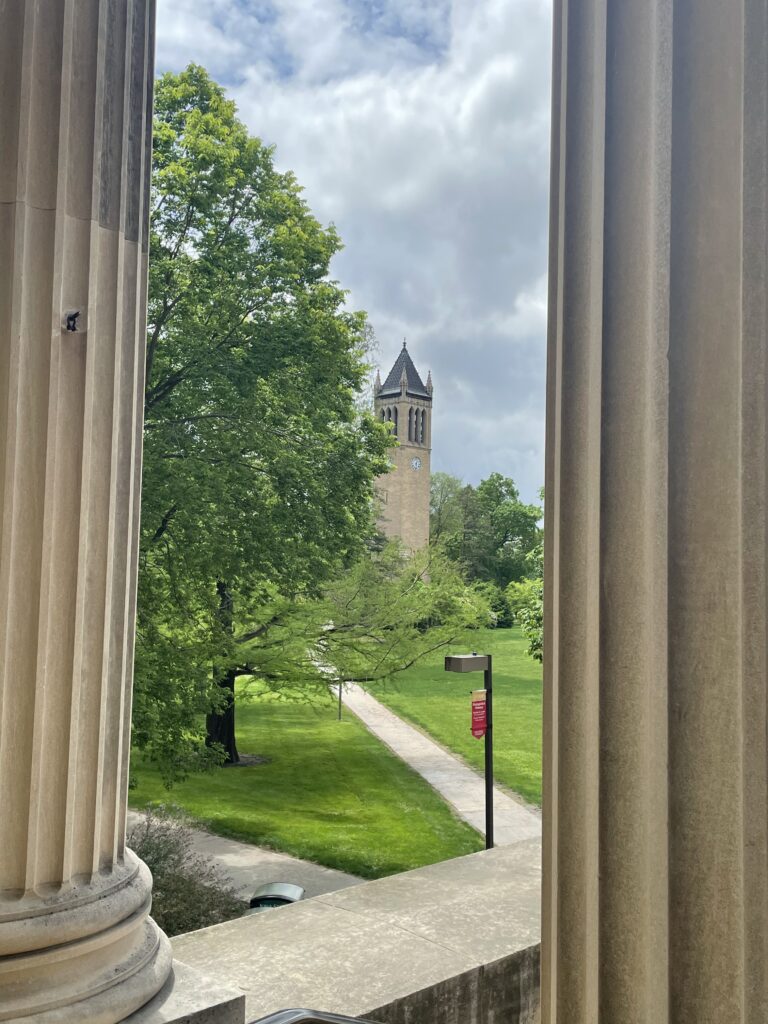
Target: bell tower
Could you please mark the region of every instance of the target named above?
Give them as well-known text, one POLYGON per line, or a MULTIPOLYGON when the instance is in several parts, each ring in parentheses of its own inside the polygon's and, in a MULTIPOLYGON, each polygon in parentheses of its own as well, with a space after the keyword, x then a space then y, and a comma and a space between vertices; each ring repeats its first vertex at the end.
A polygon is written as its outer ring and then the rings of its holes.
POLYGON ((429 541, 431 425, 433 392, 431 373, 424 384, 408 352, 404 340, 402 349, 383 385, 377 372, 374 393, 374 410, 380 420, 389 424, 399 444, 389 452, 393 468, 378 480, 377 489, 381 502, 379 527, 387 538, 399 537, 407 548, 414 551, 426 547, 429 541))

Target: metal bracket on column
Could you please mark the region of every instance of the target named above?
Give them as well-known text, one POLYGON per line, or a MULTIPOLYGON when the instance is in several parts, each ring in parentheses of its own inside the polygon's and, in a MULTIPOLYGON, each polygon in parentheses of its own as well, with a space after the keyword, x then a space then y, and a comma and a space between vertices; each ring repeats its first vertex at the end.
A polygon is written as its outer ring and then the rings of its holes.
POLYGON ((72 310, 65 313, 64 327, 67 332, 78 332, 78 324, 77 322, 81 315, 81 310, 72 310))

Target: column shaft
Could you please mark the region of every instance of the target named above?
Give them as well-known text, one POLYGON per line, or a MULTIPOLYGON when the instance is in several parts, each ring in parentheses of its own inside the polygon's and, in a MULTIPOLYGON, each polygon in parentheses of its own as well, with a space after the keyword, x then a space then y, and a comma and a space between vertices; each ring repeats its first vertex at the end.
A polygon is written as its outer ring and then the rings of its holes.
POLYGON ((545 680, 545 872, 542 994, 546 1024, 753 1024, 768 1019, 768 866, 766 759, 766 150, 768 63, 766 0, 723 5, 714 0, 561 0, 556 4, 549 338, 545 680))
POLYGON ((0 322, 0 817, 4 829, 0 861, 0 1020, 118 1022, 161 987, 170 966, 168 943, 148 917, 151 883, 147 870, 124 848, 140 485, 153 59, 154 0, 25 0, 0 4, 0 322), (68 330, 67 315, 76 313, 75 330, 68 330))

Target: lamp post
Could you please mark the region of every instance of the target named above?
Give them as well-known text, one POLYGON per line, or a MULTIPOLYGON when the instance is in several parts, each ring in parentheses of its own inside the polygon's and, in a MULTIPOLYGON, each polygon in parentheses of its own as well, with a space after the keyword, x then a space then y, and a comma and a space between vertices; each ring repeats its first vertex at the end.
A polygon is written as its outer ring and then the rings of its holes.
POLYGON ((486 850, 494 847, 493 827, 494 823, 493 806, 493 726, 492 703, 492 655, 479 655, 473 652, 472 654, 445 656, 445 670, 462 673, 484 671, 485 697, 485 730, 483 734, 485 741, 485 788, 486 850))

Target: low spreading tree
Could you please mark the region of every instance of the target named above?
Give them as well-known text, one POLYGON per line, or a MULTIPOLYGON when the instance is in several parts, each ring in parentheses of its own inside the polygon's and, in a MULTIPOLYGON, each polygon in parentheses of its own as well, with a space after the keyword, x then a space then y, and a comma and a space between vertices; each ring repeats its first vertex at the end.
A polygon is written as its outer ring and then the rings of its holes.
POLYGON ((389 678, 409 668, 428 654, 454 643, 470 630, 490 626, 492 614, 484 587, 466 583, 458 567, 439 550, 433 548, 407 555, 398 542, 390 542, 379 556, 360 560, 351 572, 330 587, 323 606, 328 621, 316 642, 323 664, 331 666, 337 679, 365 684, 389 678))
MULTIPOLYGON (((379 549, 364 554, 332 583, 321 598, 287 599, 278 595, 255 610, 250 631, 235 637, 236 651, 229 669, 234 693, 235 681, 245 676, 253 686, 244 685, 242 697, 274 690, 289 699, 326 700, 329 685, 345 682, 369 683, 394 677, 434 651, 456 642, 469 630, 491 625, 492 615, 484 585, 467 585, 455 563, 433 548, 412 554, 405 552, 398 541, 391 541, 379 549)), ((235 700, 228 705, 228 729, 222 741, 237 753, 234 734, 235 700)))

